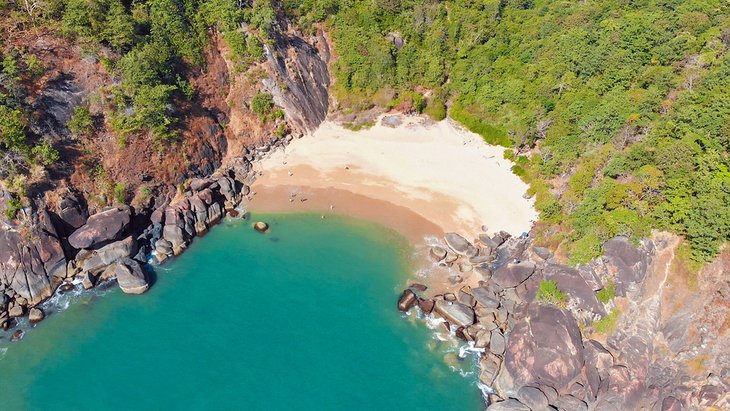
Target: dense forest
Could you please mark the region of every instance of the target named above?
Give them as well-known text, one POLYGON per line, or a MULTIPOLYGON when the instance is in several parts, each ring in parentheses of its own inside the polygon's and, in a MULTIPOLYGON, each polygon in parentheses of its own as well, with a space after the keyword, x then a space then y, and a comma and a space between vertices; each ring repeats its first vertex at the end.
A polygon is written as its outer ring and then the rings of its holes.
POLYGON ((545 232, 542 240, 555 246, 562 243, 573 262, 582 263, 598 255, 603 241, 617 235, 645 237, 651 228, 668 229, 687 236, 695 260, 704 261, 713 257, 730 235, 730 56, 730 6, 722 0, 616 0, 600 2, 521 0, 441 1, 377 0, 294 0, 287 2, 288 11, 304 28, 321 21, 330 28, 339 60, 335 63, 335 95, 354 109, 375 105, 411 107, 440 119, 448 114, 490 142, 514 148, 515 171, 531 184, 543 222, 554 226, 545 232))
MULTIPOLYGON (((510 147, 509 156, 516 161, 515 171, 529 182, 544 224, 540 241, 563 249, 573 263, 583 263, 598 255, 603 241, 619 234, 638 239, 655 227, 683 234, 688 240, 687 250, 698 263, 712 258, 730 235, 730 56, 730 6, 723 0, 614 0, 601 2, 518 0, 437 1, 393 0, 147 0, 79 0, 1 1, 3 18, 18 26, 48 27, 91 50, 102 47, 112 53, 99 53, 106 68, 117 80, 110 90, 111 127, 120 135, 145 130, 162 144, 176 138, 176 118, 170 107, 175 101, 196 98, 187 80, 189 71, 204 64, 203 53, 213 30, 218 31, 242 68, 261 60, 272 27, 285 17, 303 32, 323 26, 331 35, 335 51, 333 95, 344 109, 356 111, 374 107, 423 112, 439 120, 448 115, 493 143, 510 147)), ((2 177, 11 182, 21 171, 59 161, 59 155, 43 136, 30 135, 15 84, 31 80, 44 69, 34 56, 3 45, 0 85, 0 139, 2 143, 2 177)), ((73 133, 84 134, 93 120, 81 106, 68 126, 73 133)), ((271 104, 262 96, 256 106, 271 104)))

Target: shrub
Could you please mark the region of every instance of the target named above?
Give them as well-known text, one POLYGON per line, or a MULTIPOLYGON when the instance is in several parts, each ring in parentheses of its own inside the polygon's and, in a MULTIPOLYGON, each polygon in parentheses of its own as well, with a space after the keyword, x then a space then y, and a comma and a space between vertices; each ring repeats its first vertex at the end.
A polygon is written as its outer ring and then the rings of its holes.
POLYGON ((593 329, 596 333, 603 334, 611 334, 615 328, 617 320, 619 313, 620 313, 618 309, 614 308, 610 313, 605 316, 600 320, 593 323, 593 329))
POLYGON ((118 183, 114 185, 114 197, 117 202, 121 204, 125 204, 127 199, 127 190, 126 186, 122 183, 118 183))
POLYGON ((274 106, 273 100, 273 96, 268 93, 263 93, 261 92, 256 94, 253 98, 251 102, 251 107, 255 114, 256 113, 261 121, 267 121, 268 117, 271 113, 274 106))
POLYGON ((553 280, 544 280, 540 283, 538 291, 535 298, 541 303, 546 304, 551 304, 563 307, 567 301, 567 297, 561 290, 557 288, 557 282, 553 280))
POLYGON ((22 202, 17 198, 14 197, 9 199, 6 203, 5 216, 9 219, 13 219, 16 217, 17 213, 22 207, 22 202))
POLYGON ((93 128, 93 119, 87 106, 76 106, 71 118, 66 125, 73 135, 77 137, 88 136, 91 132, 93 128))
POLYGON ((433 98, 428 100, 424 113, 436 121, 440 121, 446 118, 447 114, 447 109, 445 103, 439 99, 433 98))
POLYGON ((597 293, 597 297, 600 302, 606 303, 610 302, 615 296, 615 284, 611 279, 606 286, 597 293))
POLYGON ((60 155, 58 151, 52 145, 49 140, 44 140, 42 143, 32 148, 31 152, 33 159, 36 163, 44 166, 48 166, 56 162, 60 159, 60 155))

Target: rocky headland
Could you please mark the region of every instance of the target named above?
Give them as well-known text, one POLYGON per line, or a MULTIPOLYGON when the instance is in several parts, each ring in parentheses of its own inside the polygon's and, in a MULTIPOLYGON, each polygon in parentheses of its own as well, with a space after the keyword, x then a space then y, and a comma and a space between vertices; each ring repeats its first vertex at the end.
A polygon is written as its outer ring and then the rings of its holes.
POLYGON ((502 232, 491 235, 483 232, 472 242, 455 233, 447 233, 440 246, 431 247, 429 255, 436 265, 450 269, 450 282, 413 284, 403 291, 396 306, 402 311, 417 310, 425 315, 443 319, 445 329, 479 350, 480 381, 488 395, 488 410, 716 410, 730 408, 729 384, 730 359, 726 348, 730 340, 727 330, 730 288, 720 263, 706 268, 701 275, 699 288, 692 292, 671 284, 671 265, 678 240, 673 235, 659 234, 636 245, 624 237, 613 238, 604 244, 602 257, 576 268, 562 264, 548 249, 534 245, 529 235, 516 238, 502 232), (546 291, 550 282, 561 293, 557 296, 546 291), (677 312, 675 298, 683 298, 682 307, 677 312))

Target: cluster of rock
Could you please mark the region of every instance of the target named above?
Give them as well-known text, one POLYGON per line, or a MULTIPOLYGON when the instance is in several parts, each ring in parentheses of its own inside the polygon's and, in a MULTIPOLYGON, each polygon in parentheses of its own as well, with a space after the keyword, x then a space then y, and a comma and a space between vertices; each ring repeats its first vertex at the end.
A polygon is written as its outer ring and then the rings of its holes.
POLYGON ((15 326, 17 318, 28 315, 31 323, 43 320, 44 314, 38 305, 53 295, 59 289, 64 292, 74 288, 80 282, 86 290, 114 279, 122 291, 129 294, 142 294, 149 288, 150 281, 142 266, 152 255, 160 262, 183 251, 196 236, 202 236, 225 215, 242 215, 241 204, 251 189, 243 181, 252 181, 251 162, 260 154, 246 152, 246 157, 237 159, 224 173, 215 173, 210 177, 193 179, 183 193, 153 209, 137 210, 129 206, 109 207, 91 215, 78 194, 68 192, 54 212, 45 207, 32 215, 32 221, 24 226, 8 227, 0 231, 0 327, 6 330, 15 326))
POLYGON ((628 334, 617 331, 603 343, 588 337, 593 323, 605 317, 613 306, 613 301, 603 303, 597 299, 596 292, 610 284, 615 284, 616 295, 632 298, 639 292, 654 251, 652 243, 647 241, 637 248, 624 237, 611 238, 604 246, 605 256, 577 269, 559 264, 546 248, 533 247, 529 238, 510 238, 505 232, 490 236, 482 234, 472 242, 455 233, 448 233, 444 239, 445 245, 430 249, 430 257, 439 264, 453 267, 449 292, 428 296, 424 285, 414 284, 402 292, 397 307, 403 312, 417 306, 424 314, 440 317, 454 334, 480 350, 480 382, 491 389, 488 410, 631 410, 635 409, 662 410, 694 409, 696 405, 721 407, 730 405, 730 397, 716 394, 728 391, 727 379, 714 376, 700 382, 705 392, 687 390, 687 381, 661 380, 651 371, 652 355, 646 349, 652 344, 640 329, 628 334), (538 296, 540 283, 545 280, 555 281, 568 300, 552 305, 538 296), (471 271, 470 282, 461 277, 471 271))

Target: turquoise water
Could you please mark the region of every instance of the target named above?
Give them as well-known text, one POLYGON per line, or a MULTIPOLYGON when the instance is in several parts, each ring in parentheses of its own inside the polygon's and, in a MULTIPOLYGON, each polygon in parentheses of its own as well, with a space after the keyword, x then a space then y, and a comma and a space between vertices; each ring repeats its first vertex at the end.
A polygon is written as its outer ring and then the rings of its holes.
POLYGON ((482 407, 471 360, 465 360, 461 365, 470 374, 463 376, 446 365, 443 359, 446 347, 434 340, 424 323, 405 318, 395 311, 395 302, 408 273, 411 251, 403 238, 377 225, 339 217, 321 219, 319 215, 268 215, 255 217, 271 222, 272 232, 263 235, 255 232, 247 221, 225 221, 181 256, 157 270, 155 285, 143 296, 124 295, 114 287, 100 295, 88 293, 77 295, 64 313, 51 315, 17 344, 0 340, 0 410, 383 410, 426 408, 442 410, 476 410, 482 407))

